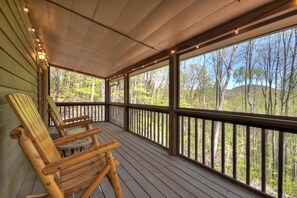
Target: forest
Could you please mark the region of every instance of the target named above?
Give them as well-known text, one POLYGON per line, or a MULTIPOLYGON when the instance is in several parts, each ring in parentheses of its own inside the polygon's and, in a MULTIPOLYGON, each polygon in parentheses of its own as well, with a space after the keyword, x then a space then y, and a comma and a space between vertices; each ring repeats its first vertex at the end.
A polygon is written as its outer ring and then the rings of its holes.
MULTIPOLYGON (((254 114, 274 115, 288 117, 297 117, 297 28, 292 28, 256 38, 217 50, 180 60, 180 81, 179 106, 183 108, 204 109, 208 110, 238 112, 254 114)), ((71 77, 69 72, 64 74, 62 70, 53 68, 50 75, 51 87, 51 95, 58 101, 104 101, 104 81, 74 74, 71 77)), ((138 74, 131 73, 129 80, 129 102, 133 104, 140 104, 164 106, 168 106, 169 67, 166 61, 162 67, 138 74)), ((297 197, 297 134, 284 133, 284 193, 286 197, 297 197)), ((279 131, 267 130, 265 138, 266 146, 266 185, 267 193, 277 197, 278 155, 278 149, 279 131)), ((250 132, 251 186, 259 189, 261 185, 261 129, 252 127, 250 132)), ((232 176, 232 125, 226 125, 226 141, 225 152, 220 149, 222 126, 221 122, 215 122, 215 169, 220 170, 220 162, 222 151, 226 156, 226 174, 232 176)), ((237 125, 237 179, 245 183, 246 153, 246 127, 237 125)), ((124 81, 121 77, 110 82, 110 102, 123 102, 124 89, 124 81)), ((210 147, 210 133, 206 132, 206 165, 209 165, 210 147)), ((194 136, 180 133, 184 135, 183 142, 187 142, 189 137, 191 145, 190 156, 193 159, 194 136)), ((184 119, 180 118, 180 122, 184 122, 183 127, 180 131, 187 131, 188 122, 194 123, 194 119, 184 119)), ((187 156, 187 145, 184 143, 183 151, 183 155, 187 156)), ((210 131, 211 123, 207 121, 206 131, 210 131)), ((201 146, 201 134, 198 134, 197 141, 201 146)), ((201 122, 199 118, 197 127, 202 128, 201 122)), ((199 152, 197 161, 201 161, 201 152, 199 152)))
POLYGON ((105 80, 87 75, 67 70, 51 66, 50 69, 50 94, 56 102, 104 102, 105 98, 105 80))

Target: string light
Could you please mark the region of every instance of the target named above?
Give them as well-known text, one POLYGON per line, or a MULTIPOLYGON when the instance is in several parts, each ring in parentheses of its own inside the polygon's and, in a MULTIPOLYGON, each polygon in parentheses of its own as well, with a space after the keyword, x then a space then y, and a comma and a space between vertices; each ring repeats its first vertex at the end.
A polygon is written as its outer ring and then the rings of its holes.
POLYGON ((235 32, 235 34, 239 34, 239 31, 236 27, 235 32))
POLYGON ((30 30, 33 32, 35 32, 35 28, 33 27, 32 26, 30 30))
POLYGON ((46 53, 44 52, 38 52, 38 59, 41 60, 45 60, 46 53))
POLYGON ((199 45, 198 44, 195 46, 197 50, 198 48, 199 50, 199 45))
POLYGON ((156 64, 157 62, 155 59, 154 63, 156 64))
POLYGON ((170 53, 173 54, 176 52, 173 48, 170 53))
POLYGON ((27 6, 25 6, 24 9, 25 12, 29 12, 29 10, 27 6))
POLYGON ((145 66, 142 66, 143 69, 145 66))
POLYGON ((37 38, 36 41, 39 42, 40 42, 40 39, 37 38))

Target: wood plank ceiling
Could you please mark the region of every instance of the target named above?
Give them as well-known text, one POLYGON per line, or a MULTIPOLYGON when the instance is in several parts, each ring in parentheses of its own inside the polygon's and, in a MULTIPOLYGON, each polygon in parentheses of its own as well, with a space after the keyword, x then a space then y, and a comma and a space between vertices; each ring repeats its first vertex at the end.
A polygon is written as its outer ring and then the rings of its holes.
POLYGON ((32 20, 47 56, 50 64, 56 65, 67 68, 99 76, 106 77, 122 69, 160 52, 166 49, 169 49, 182 42, 194 36, 202 33, 236 17, 242 14, 268 3, 273 0, 152 0, 88 0, 84 1, 80 0, 28 0, 28 6, 32 20))

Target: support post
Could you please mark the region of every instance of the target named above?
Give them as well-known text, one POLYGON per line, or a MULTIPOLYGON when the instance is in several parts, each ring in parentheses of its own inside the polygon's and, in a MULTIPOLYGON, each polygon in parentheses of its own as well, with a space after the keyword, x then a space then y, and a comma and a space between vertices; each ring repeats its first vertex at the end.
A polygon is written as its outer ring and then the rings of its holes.
POLYGON ((107 79, 105 79, 105 105, 106 103, 105 108, 105 121, 108 122, 109 122, 109 105, 110 99, 109 80, 107 79))
POLYGON ((169 154, 174 155, 178 154, 178 116, 175 110, 178 108, 179 99, 178 94, 179 96, 179 63, 178 56, 175 54, 171 54, 169 58, 169 154))
POLYGON ((128 73, 124 75, 124 130, 127 131, 129 130, 129 110, 128 106, 129 102, 129 75, 128 73))

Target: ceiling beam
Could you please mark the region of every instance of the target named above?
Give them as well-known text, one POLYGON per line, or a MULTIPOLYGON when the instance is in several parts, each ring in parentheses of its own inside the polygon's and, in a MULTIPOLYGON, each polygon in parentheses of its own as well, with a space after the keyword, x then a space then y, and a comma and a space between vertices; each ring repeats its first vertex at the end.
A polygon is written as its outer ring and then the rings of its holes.
POLYGON ((85 16, 68 8, 57 3, 52 1, 53 0, 44 0, 47 2, 65 10, 66 10, 71 13, 79 16, 93 23, 111 31, 124 37, 135 42, 153 50, 157 52, 160 52, 160 50, 156 49, 156 48, 145 43, 140 41, 133 38, 128 35, 125 34, 110 27, 96 21, 91 18, 85 16))

